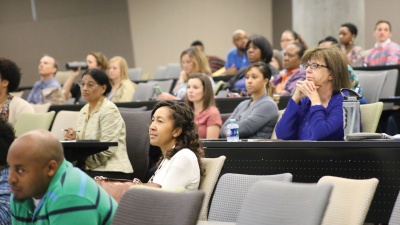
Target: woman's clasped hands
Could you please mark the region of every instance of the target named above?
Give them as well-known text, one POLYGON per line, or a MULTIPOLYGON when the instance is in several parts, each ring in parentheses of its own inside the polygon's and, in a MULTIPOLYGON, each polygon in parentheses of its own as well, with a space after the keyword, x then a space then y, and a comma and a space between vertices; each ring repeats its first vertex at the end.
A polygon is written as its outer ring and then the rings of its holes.
POLYGON ((301 99, 307 96, 310 100, 315 98, 318 97, 319 99, 319 95, 317 91, 317 90, 319 87, 320 86, 316 86, 314 82, 309 80, 304 80, 302 81, 298 81, 296 84, 296 90, 292 97, 294 101, 298 103, 301 99))

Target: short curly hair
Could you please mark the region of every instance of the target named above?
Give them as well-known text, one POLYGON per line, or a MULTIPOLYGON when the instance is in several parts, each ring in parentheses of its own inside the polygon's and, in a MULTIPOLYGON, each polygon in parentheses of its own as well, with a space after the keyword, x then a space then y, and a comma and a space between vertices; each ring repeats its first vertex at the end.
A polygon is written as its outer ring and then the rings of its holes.
POLYGON ((1 118, 0 119, 0 166, 6 166, 7 164, 6 160, 7 158, 9 148, 14 140, 15 138, 15 134, 12 125, 5 120, 1 118))
POLYGON ((8 59, 4 58, 0 58, 0 74, 1 80, 7 80, 9 83, 8 82, 7 93, 16 91, 19 86, 21 78, 21 74, 20 69, 14 62, 8 59))
POLYGON ((182 130, 181 134, 177 138, 177 142, 174 148, 167 152, 166 157, 168 159, 172 158, 177 152, 184 148, 187 148, 194 152, 197 158, 200 169, 201 175, 205 174, 202 166, 201 159, 204 155, 203 146, 201 141, 200 141, 197 129, 197 126, 194 121, 194 114, 192 110, 189 106, 182 102, 172 101, 159 101, 155 106, 151 114, 151 118, 157 110, 162 107, 168 107, 171 111, 172 117, 174 121, 174 128, 181 128, 182 130))

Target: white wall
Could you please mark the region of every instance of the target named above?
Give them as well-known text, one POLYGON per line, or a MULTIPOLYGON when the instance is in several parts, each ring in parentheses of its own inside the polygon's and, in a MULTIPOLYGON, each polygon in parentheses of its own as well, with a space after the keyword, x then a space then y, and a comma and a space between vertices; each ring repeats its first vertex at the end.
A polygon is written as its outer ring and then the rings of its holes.
POLYGON ((332 36, 338 39, 339 29, 342 23, 350 22, 356 25, 358 29, 358 35, 356 39, 356 44, 364 47, 365 39, 365 23, 364 19, 365 11, 364 0, 292 0, 293 24, 293 29, 301 35, 305 40, 309 47, 316 47, 319 41, 328 36, 332 36))
POLYGON ((205 51, 207 55, 214 55, 225 59, 227 51, 233 46, 232 41, 232 34, 235 29, 243 29, 249 33, 256 33, 266 36, 272 42, 272 0, 158 0, 128 0, 134 57, 136 67, 142 67, 144 72, 152 76, 158 66, 164 65, 171 62, 179 62, 179 56, 182 51, 190 46, 191 42, 198 39, 202 41, 205 46, 205 51))

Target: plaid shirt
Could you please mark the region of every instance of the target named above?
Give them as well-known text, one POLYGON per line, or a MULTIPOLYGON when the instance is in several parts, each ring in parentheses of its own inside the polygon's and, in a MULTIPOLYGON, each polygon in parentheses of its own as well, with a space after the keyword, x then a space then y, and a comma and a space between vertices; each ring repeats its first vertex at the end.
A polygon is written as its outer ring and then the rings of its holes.
POLYGON ((0 224, 11 224, 11 219, 10 198, 10 187, 8 181, 9 168, 6 168, 0 171, 0 224))

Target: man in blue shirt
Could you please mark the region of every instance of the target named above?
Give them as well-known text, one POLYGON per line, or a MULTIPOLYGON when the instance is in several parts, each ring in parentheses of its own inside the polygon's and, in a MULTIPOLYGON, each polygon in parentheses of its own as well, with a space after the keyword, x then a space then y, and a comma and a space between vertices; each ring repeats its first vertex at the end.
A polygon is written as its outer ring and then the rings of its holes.
POLYGON ((12 126, 3 119, 0 118, 0 224, 11 224, 11 220, 10 197, 10 187, 8 181, 9 168, 6 161, 8 153, 9 148, 15 138, 14 130, 13 130, 12 126))
POLYGON ((250 64, 247 58, 246 51, 246 45, 248 41, 248 37, 245 31, 241 30, 236 30, 233 34, 233 43, 236 47, 233 48, 229 50, 226 61, 225 66, 226 70, 225 74, 236 74, 240 69, 249 65, 250 64))
POLYGON ((36 104, 41 104, 42 102, 41 94, 42 90, 47 88, 54 87, 60 88, 61 86, 58 81, 54 78, 58 68, 57 64, 54 58, 48 55, 46 55, 41 58, 38 68, 38 72, 41 77, 41 79, 35 83, 27 99, 28 102, 36 104))

